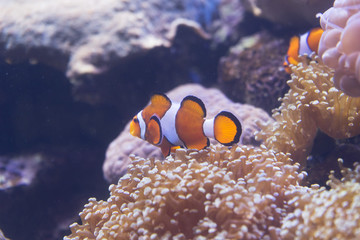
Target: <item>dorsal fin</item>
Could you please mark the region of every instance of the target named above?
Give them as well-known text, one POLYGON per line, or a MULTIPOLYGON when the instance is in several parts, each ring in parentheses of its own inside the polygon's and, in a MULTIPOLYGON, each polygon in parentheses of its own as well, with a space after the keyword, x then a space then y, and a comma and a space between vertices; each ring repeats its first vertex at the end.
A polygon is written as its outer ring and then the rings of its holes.
POLYGON ((171 104, 171 101, 166 95, 161 93, 159 93, 152 95, 152 96, 150 100, 152 105, 157 106, 169 106, 170 108, 171 104))
POLYGON ((153 116, 155 114, 161 119, 167 111, 171 106, 172 104, 170 99, 164 94, 158 93, 160 94, 155 94, 151 97, 149 105, 145 107, 142 113, 144 119, 146 123, 150 120, 151 116, 153 116))
POLYGON ((182 100, 181 104, 181 108, 183 108, 189 111, 194 112, 198 114, 203 118, 207 117, 206 116, 206 109, 204 103, 198 98, 194 96, 190 95, 189 95, 182 100))

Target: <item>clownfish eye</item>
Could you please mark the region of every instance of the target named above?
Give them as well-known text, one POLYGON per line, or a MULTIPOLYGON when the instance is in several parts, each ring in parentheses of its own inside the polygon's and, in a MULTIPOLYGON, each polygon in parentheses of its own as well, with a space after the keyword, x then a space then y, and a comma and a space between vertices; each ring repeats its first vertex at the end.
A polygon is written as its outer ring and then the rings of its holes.
POLYGON ((136 116, 135 118, 134 116, 133 120, 135 123, 139 123, 139 121, 136 116))

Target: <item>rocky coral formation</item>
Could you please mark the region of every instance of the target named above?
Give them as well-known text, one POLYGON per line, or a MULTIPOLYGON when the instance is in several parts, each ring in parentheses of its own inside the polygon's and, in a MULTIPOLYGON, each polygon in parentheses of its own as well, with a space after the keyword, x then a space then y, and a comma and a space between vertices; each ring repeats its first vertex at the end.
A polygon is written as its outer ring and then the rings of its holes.
POLYGON ((62 145, 76 145, 76 143, 86 143, 96 142, 100 145, 105 146, 113 138, 117 135, 113 132, 119 125, 119 123, 124 116, 130 117, 133 113, 126 113, 126 111, 118 112, 114 107, 101 105, 102 106, 90 106, 74 100, 72 96, 70 87, 64 75, 53 69, 40 65, 18 64, 20 65, 0 65, 0 155, 16 155, 24 149, 31 151, 34 147, 36 152, 38 146, 43 144, 62 145))
POLYGON ((214 20, 214 22, 208 31, 212 34, 212 40, 215 44, 219 44, 219 43, 223 44, 227 42, 233 43, 242 35, 244 31, 239 25, 243 23, 245 12, 244 6, 240 1, 236 0, 219 0, 218 11, 219 18, 214 20))
MULTIPOLYGON (((106 197, 108 184, 104 181, 101 171, 101 160, 104 150, 96 146, 89 147, 71 144, 71 147, 57 146, 57 147, 46 145, 36 151, 31 151, 21 154, 14 154, 6 156, 1 155, 0 172, 0 227, 6 237, 10 239, 61 239, 64 235, 69 233, 68 225, 75 221, 77 212, 89 196, 106 197)), ((3 239, 0 232, 0 239, 3 239)))
MULTIPOLYGON (((130 1, 104 0, 100 3, 94 0, 88 1, 55 1, 37 0, 32 2, 22 1, 0 2, 0 64, 6 63, 11 64, 27 61, 33 64, 42 64, 56 68, 66 74, 72 85, 74 95, 78 99, 92 104, 122 102, 124 93, 135 91, 137 85, 146 86, 139 92, 139 96, 144 96, 140 92, 151 91, 151 87, 170 89, 178 81, 183 82, 202 77, 200 68, 204 57, 195 51, 209 56, 209 35, 203 30, 213 23, 217 12, 218 0, 205 1, 199 0, 174 1, 152 0, 144 2, 140 0, 130 1), (199 76, 188 76, 200 72, 199 76)), ((219 30, 225 22, 220 19, 213 31, 219 30)), ((207 67, 211 65, 212 58, 208 58, 207 67)))
POLYGON ((330 174, 330 180, 328 183, 331 187, 330 191, 323 188, 317 190, 309 191, 300 197, 295 197, 290 204, 296 207, 295 211, 287 216, 284 220, 282 225, 281 236, 286 239, 360 239, 360 233, 360 169, 359 165, 355 165, 355 170, 343 169, 344 178, 340 181, 330 174))
POLYGON ((334 81, 335 87, 342 90, 347 94, 351 96, 358 97, 360 96, 360 46, 359 42, 360 34, 360 1, 348 0, 335 0, 334 6, 329 9, 321 15, 320 22, 324 31, 319 44, 319 53, 324 63, 330 67, 335 69, 334 81))
POLYGON ((289 92, 283 97, 281 106, 273 112, 273 117, 277 121, 271 124, 262 125, 262 131, 256 135, 258 140, 264 140, 264 144, 269 148, 277 152, 289 153, 292 159, 304 166, 305 165, 306 157, 311 149, 318 128, 331 137, 339 139, 352 137, 360 134, 360 99, 350 97, 334 87, 332 80, 333 75, 333 71, 322 63, 318 57, 313 56, 309 64, 304 56, 302 62, 296 66, 292 66, 292 79, 288 81, 290 88, 289 92))
POLYGON ((325 10, 330 7, 332 1, 322 0, 259 0, 242 0, 248 10, 252 12, 256 16, 262 17, 274 22, 292 26, 297 27, 306 27, 315 26, 319 23, 315 17, 316 14, 325 10))
POLYGON ((279 103, 278 98, 283 96, 287 92, 288 88, 286 82, 288 75, 285 71, 279 70, 283 62, 283 57, 286 53, 287 49, 287 43, 283 40, 270 35, 268 32, 263 32, 244 38, 236 45, 231 48, 229 54, 221 59, 219 65, 219 77, 218 81, 222 89, 229 98, 237 102, 247 103, 264 109, 270 113, 273 108, 278 107, 279 103))
POLYGON ((199 151, 178 149, 174 155, 163 160, 147 159, 133 156, 128 173, 119 180, 118 185, 110 185, 111 196, 105 201, 97 201, 92 197, 80 215, 82 224, 75 223, 71 225, 72 234, 63 239, 98 239, 102 238, 111 239, 154 239, 158 238, 167 239, 270 239, 276 238, 280 232, 281 221, 291 209, 286 202, 302 191, 299 185, 305 174, 297 172, 299 164, 292 165, 287 155, 269 150, 246 146, 235 146, 230 148, 211 145, 210 148, 199 151))
POLYGON ((144 3, 140 1, 127 1, 107 0, 100 3, 96 1, 50 1, 38 0, 30 2, 2 2, 0 16, 1 42, 0 46, 1 54, 8 61, 15 62, 21 60, 16 58, 27 58, 34 62, 38 61, 46 63, 66 71, 68 77, 73 79, 83 75, 96 74, 105 70, 113 59, 122 59, 134 54, 139 54, 154 48, 162 46, 169 46, 179 24, 188 25, 204 37, 207 37, 195 19, 208 18, 211 22, 211 17, 218 1, 210 1, 206 3, 199 1, 179 1, 165 2, 154 0, 144 3), (173 22, 180 18, 188 18, 190 23, 183 21, 173 22))
MULTIPOLYGON (((198 84, 184 84, 167 93, 170 99, 179 102, 187 95, 194 95, 203 100, 207 110, 207 115, 209 118, 213 117, 222 110, 227 110, 233 113, 239 118, 242 123, 243 132, 241 138, 240 144, 250 144, 257 145, 260 143, 255 140, 254 132, 260 130, 256 123, 258 121, 263 123, 273 121, 265 111, 245 104, 234 103, 227 98, 218 89, 212 88, 205 88, 198 84)), ((163 159, 160 149, 138 138, 131 136, 129 132, 129 122, 120 135, 109 145, 106 155, 106 158, 103 167, 104 175, 108 182, 116 183, 120 177, 125 173, 130 160, 129 155, 132 154, 146 158, 151 157, 155 157, 158 159, 163 159)), ((212 140, 211 144, 216 144, 217 142, 212 140)))

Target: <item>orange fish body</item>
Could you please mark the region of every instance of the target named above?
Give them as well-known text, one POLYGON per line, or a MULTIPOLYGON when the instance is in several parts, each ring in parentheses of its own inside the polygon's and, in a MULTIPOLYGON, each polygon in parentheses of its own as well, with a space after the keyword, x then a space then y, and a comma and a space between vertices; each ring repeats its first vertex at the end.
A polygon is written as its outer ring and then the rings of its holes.
POLYGON ((290 64, 297 65, 299 62, 299 55, 307 54, 309 55, 313 52, 317 53, 318 51, 318 47, 321 36, 323 32, 324 31, 320 28, 314 28, 309 31, 299 36, 295 36, 291 38, 289 46, 285 60, 283 64, 285 69, 289 74, 291 73, 290 64))
POLYGON ((225 111, 220 112, 214 119, 206 119, 206 110, 202 101, 197 97, 190 95, 184 98, 181 103, 173 103, 165 94, 156 94, 151 97, 150 104, 147 106, 134 117, 130 125, 130 133, 147 141, 152 144, 160 147, 164 156, 169 155, 171 151, 179 147, 182 147, 200 150, 210 145, 209 138, 214 138, 221 143, 228 146, 238 142, 242 131, 240 122, 232 113, 225 111))

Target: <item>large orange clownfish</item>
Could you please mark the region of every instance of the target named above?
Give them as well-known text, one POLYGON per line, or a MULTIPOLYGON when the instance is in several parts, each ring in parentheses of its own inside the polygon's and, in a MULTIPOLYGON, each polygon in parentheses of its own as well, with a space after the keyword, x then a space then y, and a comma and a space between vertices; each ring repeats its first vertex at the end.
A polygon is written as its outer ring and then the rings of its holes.
POLYGON ((139 137, 161 148, 163 155, 167 156, 178 147, 182 147, 200 150, 210 145, 209 137, 215 139, 222 144, 229 146, 239 141, 242 129, 240 122, 232 113, 225 111, 221 112, 211 119, 205 119, 206 115, 206 110, 203 102, 197 97, 190 95, 186 97, 179 103, 173 103, 165 94, 156 94, 151 97, 150 104, 147 106, 134 117, 130 125, 130 133, 134 136, 139 137))
POLYGON ((283 64, 285 69, 287 73, 291 74, 291 70, 289 65, 292 64, 297 65, 299 62, 299 55, 307 54, 309 55, 313 52, 317 53, 318 51, 318 47, 321 36, 323 32, 322 28, 317 27, 319 28, 314 28, 307 32, 299 36, 295 36, 291 38, 289 46, 285 60, 283 64))

